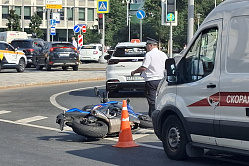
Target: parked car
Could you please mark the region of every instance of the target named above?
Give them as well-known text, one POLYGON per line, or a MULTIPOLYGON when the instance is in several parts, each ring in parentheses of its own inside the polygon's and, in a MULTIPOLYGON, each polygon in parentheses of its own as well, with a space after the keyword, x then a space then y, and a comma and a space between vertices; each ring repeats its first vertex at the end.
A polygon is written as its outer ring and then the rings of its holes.
POLYGON ((23 52, 21 51, 15 50, 15 48, 6 42, 0 41, 0 70, 3 69, 16 69, 18 73, 19 72, 24 72, 25 68, 27 64, 27 59, 23 52))
POLYGON ((98 61, 102 54, 102 44, 91 44, 87 45, 84 45, 79 48, 80 58, 81 61, 84 62, 98 62, 98 61))
POLYGON ((36 38, 32 39, 15 39, 11 41, 11 45, 18 50, 23 51, 25 54, 27 58, 27 67, 30 67, 35 64, 33 64, 33 56, 38 56, 43 54, 43 49, 45 42, 43 39, 36 38))
POLYGON ((67 70, 70 67, 72 67, 75 72, 76 70, 77 72, 80 61, 79 58, 79 54, 77 50, 73 45, 72 43, 66 42, 49 42, 44 46, 43 53, 44 51, 44 55, 40 56, 35 56, 33 64, 34 63, 35 65, 37 70, 42 70, 42 69, 44 66, 48 72, 49 70, 50 72, 51 68, 58 67, 62 67, 63 70, 67 70))
POLYGON ((136 69, 137 68, 142 65, 142 62, 146 53, 146 42, 135 43, 127 42, 123 42, 117 44, 114 51, 113 51, 112 55, 106 55, 105 58, 108 62, 106 73, 106 90, 109 94, 109 96, 112 95, 120 90, 124 90, 124 89, 128 90, 139 89, 144 89, 145 82, 143 77, 142 77, 138 74, 131 76, 131 71, 136 69))

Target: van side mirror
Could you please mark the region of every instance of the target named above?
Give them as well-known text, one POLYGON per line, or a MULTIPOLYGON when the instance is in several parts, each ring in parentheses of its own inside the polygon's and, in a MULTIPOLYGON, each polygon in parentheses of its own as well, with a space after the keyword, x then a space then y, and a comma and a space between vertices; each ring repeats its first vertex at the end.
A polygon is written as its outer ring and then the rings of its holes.
POLYGON ((176 70, 176 68, 175 59, 173 58, 169 58, 171 59, 167 59, 165 63, 165 68, 167 72, 167 79, 166 77, 167 82, 171 83, 175 83, 177 82, 177 78, 175 70, 176 70))
POLYGON ((105 60, 109 60, 111 57, 111 55, 105 55, 104 58, 105 60))

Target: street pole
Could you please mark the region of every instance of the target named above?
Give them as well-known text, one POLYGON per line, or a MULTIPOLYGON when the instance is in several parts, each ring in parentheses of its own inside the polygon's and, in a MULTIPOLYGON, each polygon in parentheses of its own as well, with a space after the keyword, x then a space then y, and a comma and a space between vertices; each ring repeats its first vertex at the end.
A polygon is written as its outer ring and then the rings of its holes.
POLYGON ((170 58, 173 58, 172 52, 173 46, 172 33, 172 21, 170 21, 170 58))
POLYGON ((194 30, 194 0, 188 0, 188 36, 187 40, 188 44, 189 44, 192 38, 194 33, 193 34, 194 30))
POLYGON ((142 19, 140 19, 140 40, 142 43, 142 19))
POLYGON ((67 28, 67 40, 66 40, 68 43, 68 18, 66 18, 67 28))
POLYGON ((126 0, 127 8, 127 26, 128 28, 129 16, 129 0, 126 0))
POLYGON ((22 26, 22 32, 24 32, 24 0, 22 0, 21 14, 22 26))
POLYGON ((99 59, 99 63, 106 63, 105 58, 104 60, 104 55, 105 51, 104 53, 105 49, 105 14, 103 13, 102 15, 103 19, 103 23, 102 38, 102 54, 99 59))
POLYGON ((128 42, 132 41, 130 40, 131 36, 131 32, 130 23, 130 15, 129 18, 129 28, 128 26, 129 30, 129 35, 128 42))
POLYGON ((47 41, 50 42, 50 30, 49 26, 50 14, 50 9, 47 9, 47 41))

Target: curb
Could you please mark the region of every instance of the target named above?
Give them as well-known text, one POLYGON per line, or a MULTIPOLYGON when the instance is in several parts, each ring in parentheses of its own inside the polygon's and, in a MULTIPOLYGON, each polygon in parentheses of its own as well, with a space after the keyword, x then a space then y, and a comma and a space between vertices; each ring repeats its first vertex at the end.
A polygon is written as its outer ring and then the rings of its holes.
POLYGON ((0 90, 13 89, 26 87, 41 86, 49 85, 62 84, 75 83, 79 82, 96 81, 102 81, 106 79, 105 77, 98 77, 96 78, 91 78, 83 79, 67 80, 62 80, 47 82, 30 83, 22 84, 15 85, 5 86, 0 87, 0 90))

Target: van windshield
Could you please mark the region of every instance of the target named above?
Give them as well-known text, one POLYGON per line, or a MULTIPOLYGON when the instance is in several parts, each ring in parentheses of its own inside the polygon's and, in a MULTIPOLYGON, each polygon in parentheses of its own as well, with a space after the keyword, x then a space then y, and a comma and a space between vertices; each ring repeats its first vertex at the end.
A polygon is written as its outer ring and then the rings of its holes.
POLYGON ((116 48, 116 49, 113 55, 115 57, 144 57, 146 53, 146 47, 120 47, 116 48))

